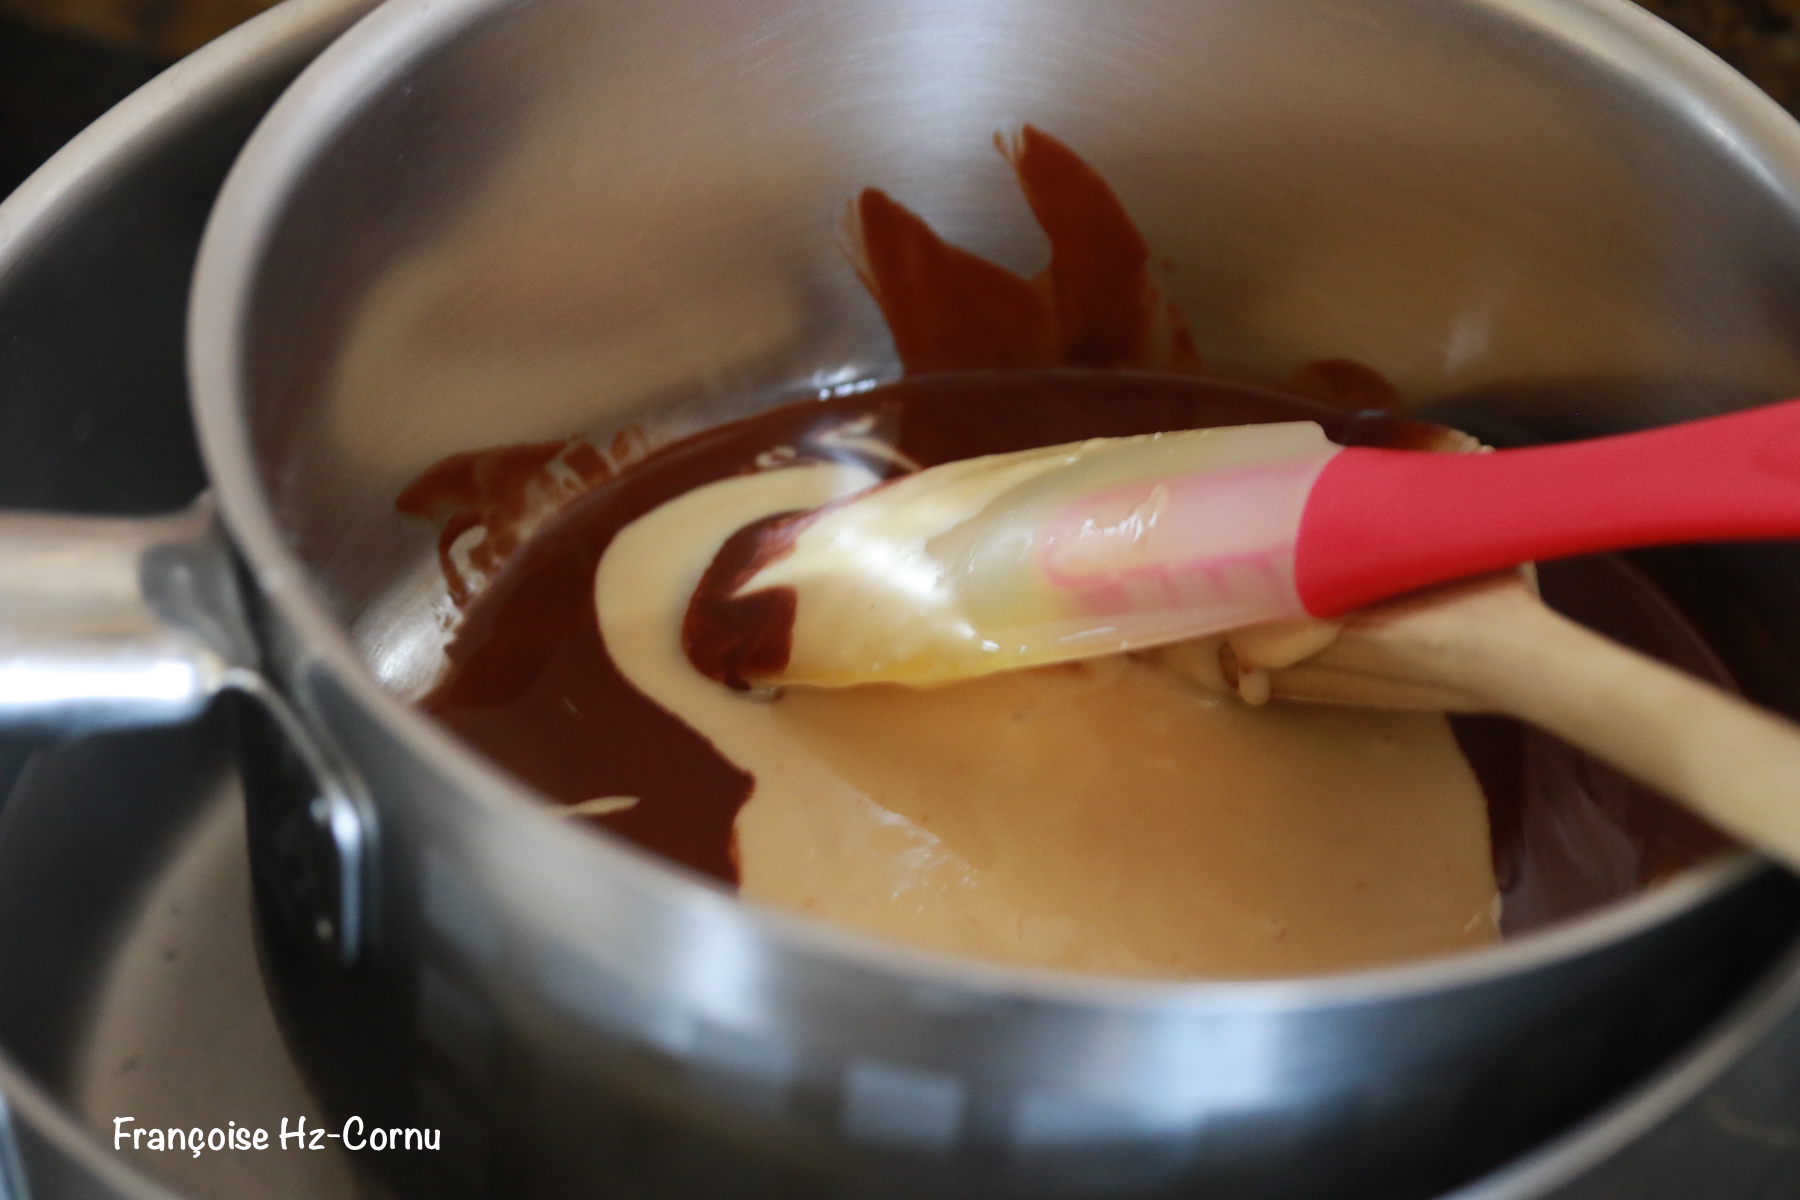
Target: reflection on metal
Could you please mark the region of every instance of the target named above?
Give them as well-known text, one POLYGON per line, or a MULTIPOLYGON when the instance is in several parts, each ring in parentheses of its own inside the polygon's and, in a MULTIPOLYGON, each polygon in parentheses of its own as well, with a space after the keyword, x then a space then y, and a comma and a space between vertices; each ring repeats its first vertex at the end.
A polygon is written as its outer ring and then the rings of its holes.
POLYGON ((267 599, 272 673, 307 680, 309 709, 362 772, 381 817, 383 904, 364 956, 370 1007, 345 1007, 310 1051, 352 1110, 409 1075, 415 980, 429 961, 490 1007, 526 1107, 483 1119, 494 1158, 589 1191, 612 1186, 626 1145, 641 1190, 814 1190, 1033 1195, 1075 1177, 1097 1194, 1169 1167, 1146 1188, 1275 1196, 1430 1195, 1471 1177, 1597 1103, 1716 1013, 1685 982, 1739 987, 1792 926, 1789 885, 1742 862, 1703 869, 1633 903, 1488 953, 1363 975, 1263 984, 1174 985, 1069 979, 930 957, 751 907, 552 814, 375 683, 368 661, 410 688, 433 672, 438 614, 418 572, 431 534, 392 511, 395 492, 438 454, 635 423, 651 444, 892 369, 891 346, 832 235, 832 218, 860 186, 887 187, 962 247, 1025 268, 1041 253, 988 134, 1023 119, 1063 137, 1106 176, 1170 270, 1168 286, 1218 367, 1270 379, 1324 354, 1367 361, 1420 400, 1550 392, 1553 414, 1661 421, 1790 393, 1799 380, 1800 144, 1786 116, 1715 61, 1613 0, 1139 0, 1123 6, 940 0, 719 0, 670 11, 650 0, 393 0, 331 49, 259 128, 220 197, 197 270, 188 361, 211 477, 267 599), (754 1104, 711 1085, 746 1062, 745 1035, 794 1063, 754 1104), (526 1138, 536 1118, 580 1137, 526 1138), (1529 1051, 1561 1046, 1567 1071, 1529 1051), (921 986, 959 1003, 915 1005, 921 986))
POLYGON ((220 627, 240 626, 229 558, 210 500, 203 499, 184 513, 162 518, 124 519, 0 513, 0 712, 0 723, 70 732, 160 724, 189 719, 205 707, 232 669, 248 663, 247 634, 215 638, 220 627))
POLYGON ((13 1113, 3 1094, 0 1094, 0 1200, 31 1200, 32 1193, 27 1180, 14 1128, 13 1113))
POLYGON ((369 915, 375 820, 353 773, 322 747, 318 737, 286 698, 253 673, 239 670, 231 675, 231 710, 256 872, 281 915, 323 962, 343 969, 355 965, 363 950, 369 915))

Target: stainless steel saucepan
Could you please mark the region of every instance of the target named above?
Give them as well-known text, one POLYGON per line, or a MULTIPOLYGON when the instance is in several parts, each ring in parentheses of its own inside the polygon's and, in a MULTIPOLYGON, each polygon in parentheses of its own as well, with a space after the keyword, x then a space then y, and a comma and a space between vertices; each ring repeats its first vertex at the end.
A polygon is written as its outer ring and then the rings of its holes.
MULTIPOLYGON (((989 1195, 1428 1196, 1513 1155, 1641 1075, 1699 1029, 1800 925, 1800 899, 1787 877, 1743 856, 1705 865, 1629 902, 1485 953, 1327 979, 1243 985, 1127 982, 991 967, 912 952, 755 907, 621 843, 576 829, 408 705, 438 665, 448 613, 427 530, 392 511, 400 487, 453 450, 634 425, 653 441, 896 370, 878 314, 843 263, 833 227, 841 203, 863 184, 887 186, 960 243, 1021 267, 1039 251, 989 140, 995 129, 1029 120, 1065 138, 1103 171, 1169 264, 1168 286, 1216 362, 1265 376, 1322 353, 1367 361, 1465 424, 1542 438, 1665 421, 1800 393, 1800 129, 1744 80, 1622 0, 695 0, 390 0, 304 72, 251 140, 221 195, 201 254, 190 317, 190 377, 214 499, 154 523, 14 516, 0 532, 1 703, 16 720, 69 730, 182 719, 229 692, 242 743, 267 971, 295 1043, 333 1105, 376 1126, 440 1128, 443 1151, 375 1156, 393 1184, 421 1195, 989 1195)), ((1765 546, 1665 554, 1650 562, 1760 700, 1800 712, 1800 555, 1765 546)))

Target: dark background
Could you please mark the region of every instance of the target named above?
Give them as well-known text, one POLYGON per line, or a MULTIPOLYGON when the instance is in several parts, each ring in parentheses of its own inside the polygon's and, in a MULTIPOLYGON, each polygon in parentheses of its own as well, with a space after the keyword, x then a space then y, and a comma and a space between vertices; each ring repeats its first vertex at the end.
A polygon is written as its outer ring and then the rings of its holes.
POLYGON ((40 163, 95 118, 168 65, 267 6, 274 0, 0 0, 0 198, 9 193, 40 163))
POLYGON ((1800 115, 1800 0, 1638 0, 1639 5, 1667 20, 1715 52, 1764 89, 1791 112, 1800 115))

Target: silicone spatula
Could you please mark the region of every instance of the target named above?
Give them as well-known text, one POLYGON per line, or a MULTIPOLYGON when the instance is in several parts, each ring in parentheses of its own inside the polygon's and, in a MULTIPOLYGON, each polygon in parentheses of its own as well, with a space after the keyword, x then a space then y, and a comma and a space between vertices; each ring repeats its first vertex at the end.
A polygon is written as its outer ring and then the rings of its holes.
POLYGON ((1167 643, 1263 622, 1333 616, 1428 585, 1536 560, 1635 546, 1800 536, 1800 400, 1649 431, 1551 446, 1468 454, 1339 447, 1311 422, 1233 427, 1086 442, 946 464, 878 486, 802 520, 783 549, 737 591, 790 588, 796 602, 787 662, 770 681, 835 686, 881 681, 923 684, 1167 643))

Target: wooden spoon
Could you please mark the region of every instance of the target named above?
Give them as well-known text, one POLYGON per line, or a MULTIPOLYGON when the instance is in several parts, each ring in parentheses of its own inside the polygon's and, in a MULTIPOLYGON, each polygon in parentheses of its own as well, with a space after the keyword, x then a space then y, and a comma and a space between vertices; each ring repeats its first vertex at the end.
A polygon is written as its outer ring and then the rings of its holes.
POLYGON ((1266 670, 1272 697, 1366 706, 1507 714, 1543 728, 1678 802, 1793 869, 1800 870, 1800 727, 1669 666, 1628 649, 1556 613, 1538 599, 1523 574, 1508 572, 1450 585, 1363 610, 1344 619, 1335 640, 1322 651, 1293 664, 1230 663, 1239 670, 1266 670))

